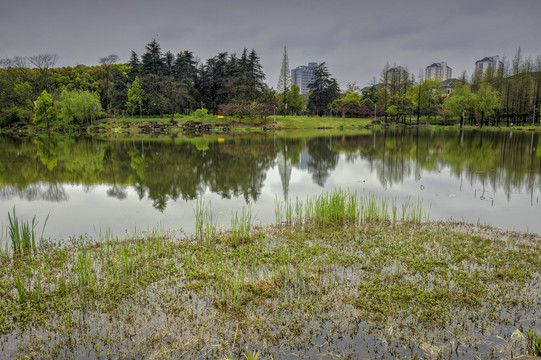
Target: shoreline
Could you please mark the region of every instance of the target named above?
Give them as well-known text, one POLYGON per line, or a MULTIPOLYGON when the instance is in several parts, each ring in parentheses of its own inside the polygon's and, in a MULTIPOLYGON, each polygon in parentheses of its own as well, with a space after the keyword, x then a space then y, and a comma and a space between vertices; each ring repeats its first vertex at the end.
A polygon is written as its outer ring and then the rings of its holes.
MULTIPOLYGON (((0 134, 7 135, 30 136, 43 133, 66 134, 82 134, 92 136, 99 136, 180 135, 198 136, 208 134, 233 134, 260 133, 282 131, 309 130, 314 131, 320 130, 363 131, 387 127, 426 127, 440 129, 460 130, 459 125, 443 125, 436 122, 423 121, 418 125, 414 120, 410 123, 385 123, 381 117, 375 121, 371 118, 346 118, 326 116, 322 117, 290 116, 286 117, 276 116, 276 123, 272 118, 260 119, 237 119, 233 118, 224 120, 213 118, 200 119, 192 117, 186 117, 171 119, 166 117, 162 118, 111 118, 98 120, 92 125, 88 124, 80 127, 71 126, 53 127, 49 129, 28 124, 18 124, 14 126, 0 129, 0 134)), ((519 131, 536 132, 541 131, 541 126, 486 126, 481 127, 469 125, 463 125, 462 130, 493 131, 519 131)))

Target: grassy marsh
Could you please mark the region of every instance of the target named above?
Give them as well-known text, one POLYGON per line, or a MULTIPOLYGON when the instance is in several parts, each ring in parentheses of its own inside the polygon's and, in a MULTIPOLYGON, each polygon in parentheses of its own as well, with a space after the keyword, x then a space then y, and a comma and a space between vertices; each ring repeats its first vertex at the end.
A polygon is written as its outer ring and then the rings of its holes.
POLYGON ((191 238, 175 239, 157 229, 121 241, 107 232, 96 239, 81 238, 60 244, 50 240, 42 241, 34 252, 15 256, 5 250, 0 256, 0 353, 2 357, 83 358, 107 357, 124 358, 321 358, 488 358, 499 359, 534 352, 540 326, 539 309, 541 305, 541 240, 538 236, 458 223, 429 222, 419 202, 411 201, 404 205, 384 199, 337 190, 302 200, 276 202, 277 225, 254 228, 250 210, 232 214, 232 231, 218 230, 213 225, 211 205, 200 203, 194 210, 199 232, 191 238))

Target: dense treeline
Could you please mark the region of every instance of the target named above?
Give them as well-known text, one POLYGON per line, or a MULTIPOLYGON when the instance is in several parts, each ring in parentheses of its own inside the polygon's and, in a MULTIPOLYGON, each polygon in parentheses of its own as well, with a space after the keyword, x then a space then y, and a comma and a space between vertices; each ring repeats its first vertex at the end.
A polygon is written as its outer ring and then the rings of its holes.
POLYGON ((317 66, 308 96, 300 96, 298 86, 289 84, 279 93, 267 86, 260 59, 255 50, 243 49, 241 55, 223 52, 203 62, 189 50, 173 54, 170 50, 164 53, 156 40, 151 40, 141 57, 133 50, 128 63, 118 63, 118 56, 112 55, 101 58, 98 66, 54 67, 58 57, 53 54, 42 54, 26 58, 0 59, 0 127, 19 122, 40 124, 44 126, 92 124, 94 120, 110 115, 128 115, 132 116, 189 114, 199 108, 214 114, 252 118, 269 116, 273 112, 293 115, 307 112, 321 116, 330 112, 352 117, 382 116, 387 121, 403 122, 435 117, 454 123, 477 125, 525 125, 539 122, 541 95, 541 55, 534 60, 522 56, 520 48, 511 62, 504 59, 501 66, 467 78, 465 73, 446 87, 436 80, 423 80, 421 73, 417 78, 401 66, 385 65, 378 80, 374 79, 370 86, 362 90, 354 83, 348 84, 345 92, 341 93, 337 81, 332 78, 324 62, 317 66))
MULTIPOLYGON (((0 126, 20 121, 29 122, 34 118, 36 104, 40 96, 45 95, 40 101, 50 106, 56 104, 60 119, 67 123, 81 123, 100 116, 130 114, 134 115, 188 113, 203 107, 216 114, 221 104, 274 103, 274 95, 264 82, 265 76, 256 50, 243 49, 241 56, 224 52, 202 62, 190 51, 182 51, 175 55, 170 51, 163 53, 158 42, 154 40, 146 45, 145 52, 139 57, 133 50, 128 64, 119 64, 117 55, 110 55, 100 59, 100 66, 54 67, 58 57, 52 54, 42 54, 29 58, 0 59, 0 126), (78 99, 83 92, 87 98, 90 92, 98 100, 81 107, 88 116, 79 116, 73 107, 68 110, 56 103, 63 98, 78 99), (52 103, 48 104, 48 96, 51 96, 52 103), (67 119, 63 114, 72 112, 67 119)), ((43 122, 48 126, 58 119, 43 118, 43 122)))
POLYGON ((402 67, 385 65, 378 80, 374 79, 371 85, 359 96, 355 97, 350 88, 344 97, 333 104, 335 109, 344 115, 357 116, 366 116, 371 110, 372 116, 377 109, 379 115, 384 116, 385 120, 405 122, 416 117, 418 122, 421 116, 432 117, 438 116, 446 120, 460 119, 460 125, 466 123, 482 126, 487 125, 500 126, 503 122, 508 126, 512 124, 525 125, 539 122, 539 108, 541 104, 541 55, 535 61, 530 58, 524 59, 519 48, 512 62, 504 59, 501 64, 484 72, 474 73, 469 80, 465 73, 445 86, 439 81, 429 79, 423 81, 421 73, 417 78, 402 67))

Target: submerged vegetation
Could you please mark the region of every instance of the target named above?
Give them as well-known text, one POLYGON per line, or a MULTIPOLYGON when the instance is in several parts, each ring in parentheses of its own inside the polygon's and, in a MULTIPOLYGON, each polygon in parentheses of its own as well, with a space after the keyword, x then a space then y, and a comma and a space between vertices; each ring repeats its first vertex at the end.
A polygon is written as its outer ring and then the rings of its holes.
POLYGON ((2 357, 75 357, 176 358, 185 357, 240 358, 342 357, 347 358, 508 358, 521 354, 538 354, 541 263, 541 239, 537 236, 457 223, 428 223, 428 214, 420 202, 412 201, 400 204, 393 200, 336 190, 303 200, 275 201, 276 225, 255 228, 250 208, 232 214, 230 231, 216 229, 210 203, 199 202, 195 208, 196 233, 192 238, 176 239, 158 229, 119 240, 107 232, 96 239, 78 238, 62 244, 49 240, 39 243, 34 252, 12 257, 7 250, 0 255, 0 332, 2 357))

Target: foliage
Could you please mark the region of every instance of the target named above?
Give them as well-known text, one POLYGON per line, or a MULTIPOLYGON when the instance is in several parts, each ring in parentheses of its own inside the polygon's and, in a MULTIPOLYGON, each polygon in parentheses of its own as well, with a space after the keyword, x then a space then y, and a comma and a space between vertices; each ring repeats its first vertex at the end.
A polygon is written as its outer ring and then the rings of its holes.
POLYGON ((192 115, 202 120, 203 119, 207 116, 208 112, 208 110, 203 108, 202 109, 198 109, 193 112, 192 115))
POLYGON ((340 99, 335 100, 332 104, 334 110, 342 113, 342 117, 345 117, 345 113, 353 113, 361 107, 361 96, 356 92, 348 92, 340 99))
POLYGON ((83 90, 63 90, 59 99, 56 103, 61 111, 63 121, 70 124, 72 123, 79 124, 91 123, 98 118, 101 111, 102 110, 100 100, 98 95, 89 91, 83 90))
MULTIPOLYGON (((9 236, 11 240, 12 249, 13 253, 19 255, 25 252, 31 252, 36 250, 36 227, 38 223, 35 216, 33 218, 31 222, 20 221, 15 212, 15 208, 13 208, 13 214, 9 213, 8 214, 9 227, 8 225, 9 236)), ((38 241, 42 239, 45 227, 48 220, 48 215, 44 223, 41 236, 37 239, 38 241)))
POLYGON ((34 107, 35 117, 34 122, 38 124, 44 124, 48 127, 55 121, 57 117, 57 113, 55 108, 54 108, 51 95, 49 95, 45 89, 36 100, 36 106, 34 107))
POLYGON ((219 106, 218 114, 224 116, 238 116, 241 120, 245 117, 255 119, 256 117, 265 118, 273 113, 274 106, 273 104, 252 102, 250 103, 241 103, 223 104, 219 106))
POLYGON ((143 90, 141 89, 139 77, 137 75, 132 84, 128 86, 128 92, 127 97, 126 108, 131 112, 132 116, 136 109, 140 107, 143 100, 144 94, 143 90))
POLYGON ((450 95, 445 99, 444 104, 444 108, 453 116, 459 116, 462 120, 465 114, 473 112, 472 97, 469 84, 464 83, 457 85, 450 95))
POLYGON ((474 93, 472 98, 473 106, 476 117, 480 123, 480 126, 483 126, 485 118, 493 117, 500 108, 500 96, 499 92, 492 90, 491 86, 487 83, 483 82, 480 87, 478 91, 474 93))
POLYGON ((438 114, 441 106, 440 104, 440 100, 442 96, 441 83, 440 81, 430 79, 424 81, 419 85, 412 86, 407 91, 407 96, 412 102, 413 107, 420 117, 422 115, 434 116, 438 114))
POLYGON ((308 109, 321 116, 328 110, 332 102, 339 97, 339 86, 335 79, 331 77, 324 62, 319 64, 314 71, 314 78, 312 83, 310 86, 311 93, 309 98, 308 109))
POLYGON ((303 109, 303 102, 302 98, 300 94, 300 89, 298 85, 294 84, 293 84, 289 90, 286 95, 286 102, 288 107, 287 110, 292 114, 296 114, 300 113, 303 109))

